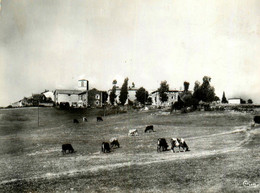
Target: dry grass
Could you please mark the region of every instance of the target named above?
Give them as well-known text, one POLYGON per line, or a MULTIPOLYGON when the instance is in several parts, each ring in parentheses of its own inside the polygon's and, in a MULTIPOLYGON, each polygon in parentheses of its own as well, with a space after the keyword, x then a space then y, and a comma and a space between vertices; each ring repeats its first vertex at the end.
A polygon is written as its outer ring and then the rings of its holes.
POLYGON ((0 133, 0 191, 7 192, 53 192, 57 191, 78 192, 250 192, 259 191, 260 187, 259 164, 260 150, 259 152, 260 134, 258 127, 251 129, 249 126, 253 115, 249 114, 222 112, 197 112, 185 114, 160 115, 154 112, 134 112, 116 115, 110 115, 103 118, 103 122, 96 122, 95 115, 101 115, 103 110, 84 110, 62 111, 51 108, 40 108, 40 127, 38 127, 37 109, 27 109, 5 110, 0 111, 1 126, 0 133), (171 137, 184 137, 192 151, 187 152, 173 153, 169 151, 157 153, 156 148, 157 140, 161 137, 165 137, 168 143, 171 137), (112 137, 118 137, 121 147, 108 154, 100 153, 101 143, 110 139, 112 137), (71 143, 77 152, 73 154, 61 155, 61 147, 62 143, 71 143), (128 129, 137 128, 140 136, 128 137, 128 129), (153 124, 156 132, 144 133, 145 126, 153 124), (259 184, 248 186, 243 186, 244 181, 259 184), (80 122, 77 126, 71 122, 76 117, 80 122), (81 117, 87 116, 89 122, 83 123, 81 117), (22 121, 16 120, 10 121, 14 117, 19 117, 22 121))

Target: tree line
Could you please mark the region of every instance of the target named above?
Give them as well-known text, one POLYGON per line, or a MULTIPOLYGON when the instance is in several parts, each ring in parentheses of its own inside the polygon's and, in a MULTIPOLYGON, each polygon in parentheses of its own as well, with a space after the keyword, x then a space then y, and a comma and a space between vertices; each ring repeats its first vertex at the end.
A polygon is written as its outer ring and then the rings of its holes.
MULTIPOLYGON (((183 82, 184 90, 179 93, 177 101, 173 104, 174 108, 179 109, 185 107, 192 107, 196 109, 200 102, 209 103, 216 101, 220 101, 220 99, 215 93, 215 88, 211 84, 211 77, 205 75, 202 79, 202 83, 196 81, 194 85, 193 91, 190 91, 189 88, 190 83, 186 81, 183 82)), ((140 87, 136 92, 136 100, 143 105, 148 102, 152 102, 148 92, 144 87, 140 87)), ((157 90, 159 94, 159 98, 162 103, 168 101, 168 97, 167 93, 169 92, 169 85, 166 80, 160 82, 160 86, 157 90)), ((125 79, 120 90, 119 101, 119 105, 125 105, 128 97, 128 83, 129 79, 125 77, 125 79)), ((116 90, 118 87, 116 86, 117 82, 115 79, 113 82, 113 86, 109 95, 110 104, 115 105, 117 96, 116 94, 116 90)), ((223 94, 221 102, 224 103, 228 103, 228 102, 225 96, 225 91, 223 94)), ((253 102, 250 98, 247 103, 252 104, 253 102)), ((129 101, 130 104, 134 101, 129 101)), ((132 83, 132 84, 134 88, 134 83, 132 83)))

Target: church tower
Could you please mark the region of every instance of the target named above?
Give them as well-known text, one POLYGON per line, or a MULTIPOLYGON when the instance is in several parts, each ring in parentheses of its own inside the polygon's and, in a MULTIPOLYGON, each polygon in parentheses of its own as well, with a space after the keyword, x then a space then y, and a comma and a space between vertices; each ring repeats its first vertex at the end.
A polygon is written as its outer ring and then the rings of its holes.
POLYGON ((82 80, 78 80, 78 89, 84 91, 88 91, 89 89, 89 81, 85 79, 80 79, 82 80))

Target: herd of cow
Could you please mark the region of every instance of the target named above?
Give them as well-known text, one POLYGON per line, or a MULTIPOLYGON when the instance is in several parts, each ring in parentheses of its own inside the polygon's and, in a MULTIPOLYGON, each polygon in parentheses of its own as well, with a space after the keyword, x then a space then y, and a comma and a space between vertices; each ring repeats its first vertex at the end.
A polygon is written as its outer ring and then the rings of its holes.
MULTIPOLYGON (((173 138, 171 139, 170 140, 171 148, 172 152, 175 152, 174 148, 179 148, 179 153, 180 152, 182 147, 182 151, 189 151, 189 148, 187 144, 183 138, 173 138)), ((120 146, 119 142, 117 138, 113 137, 114 138, 111 138, 109 142, 103 142, 101 146, 101 150, 103 153, 107 153, 111 152, 111 148, 115 147, 119 148, 120 146)), ((157 152, 166 151, 167 151, 169 146, 165 138, 159 138, 157 142, 157 152)), ((67 153, 74 153, 75 151, 72 146, 71 144, 63 144, 62 146, 62 150, 63 154, 67 153)), ((138 136, 138 130, 136 129, 130 129, 128 135, 131 136, 138 136)), ((148 127, 147 125, 144 131, 145 132, 154 132, 154 128, 153 125, 149 125, 148 127)), ((260 116, 254 116, 254 122, 251 126, 255 126, 255 124, 260 124, 260 116)), ((102 121, 103 121, 102 117, 97 117, 97 122, 102 121)), ((76 118, 75 120, 74 118, 73 123, 79 123, 79 122, 76 118)), ((87 118, 85 117, 83 117, 83 122, 87 122, 87 118)))
MULTIPOLYGON (((111 149, 115 147, 120 149, 120 145, 118 139, 115 137, 112 138, 108 141, 110 142, 102 142, 101 148, 101 152, 106 153, 112 152, 111 151, 111 149)), ((188 146, 183 138, 172 138, 170 142, 172 151, 175 152, 174 148, 179 148, 179 153, 181 147, 183 151, 189 151, 189 150, 188 146)), ((168 145, 165 138, 160 138, 158 139, 157 148, 157 152, 166 151, 167 151, 169 146, 168 145)), ((71 144, 63 144, 62 147, 62 152, 63 154, 70 153, 74 153, 75 151, 71 144)), ((128 133, 129 136, 138 136, 138 130, 136 129, 130 129, 128 133)), ((154 132, 154 126, 152 125, 147 125, 144 131, 145 133, 150 132, 154 132)), ((97 122, 102 121, 103 121, 102 117, 97 117, 97 122)), ((78 119, 74 119, 73 122, 73 123, 77 124, 79 123, 78 119)), ((87 118, 83 116, 82 120, 83 122, 87 122, 87 118)))

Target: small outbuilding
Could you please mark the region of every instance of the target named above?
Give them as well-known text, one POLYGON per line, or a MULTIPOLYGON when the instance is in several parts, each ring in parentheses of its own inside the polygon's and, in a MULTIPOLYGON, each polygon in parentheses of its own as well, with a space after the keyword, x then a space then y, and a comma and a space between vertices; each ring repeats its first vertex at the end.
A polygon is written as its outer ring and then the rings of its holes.
POLYGON ((240 98, 229 98, 228 101, 229 104, 242 104, 242 99, 240 98))

